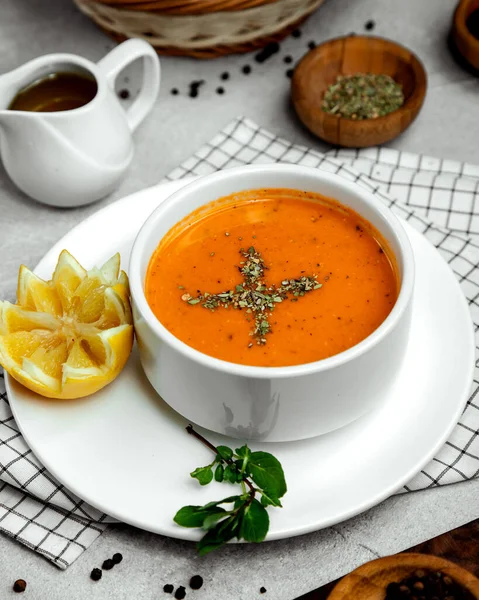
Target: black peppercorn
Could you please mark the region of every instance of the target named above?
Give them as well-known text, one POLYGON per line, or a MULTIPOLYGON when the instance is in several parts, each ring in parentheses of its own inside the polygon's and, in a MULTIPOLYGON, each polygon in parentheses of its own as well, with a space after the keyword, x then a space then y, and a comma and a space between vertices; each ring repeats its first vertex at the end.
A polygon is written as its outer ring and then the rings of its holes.
POLYGON ((121 553, 115 553, 112 558, 113 563, 116 565, 121 563, 123 559, 123 557, 121 553))
POLYGON ((286 56, 285 56, 283 60, 285 64, 291 64, 293 60, 292 56, 288 55, 286 56))
POLYGON ((174 589, 174 586, 171 584, 165 584, 163 588, 163 591, 166 593, 172 593, 174 589))
POLYGON ((171 90, 171 94, 174 95, 178 95, 179 92, 177 88, 174 88, 171 90))
POLYGON ((223 95, 225 90, 224 89, 223 87, 219 87, 216 89, 216 93, 220 95, 223 95))
POLYGON ((260 593, 263 594, 267 592, 267 589, 265 587, 261 587, 260 589, 260 593))
POLYGON ((414 576, 418 579, 423 579, 426 575, 425 571, 421 569, 419 569, 414 572, 414 576))
POLYGON ((102 573, 101 569, 97 568, 95 568, 91 571, 90 578, 94 581, 99 581, 102 577, 102 573))
POLYGON ((192 589, 196 590, 201 588, 203 584, 203 578, 199 575, 194 575, 190 580, 189 584, 191 588, 192 589))
POLYGON ((300 30, 298 29, 294 29, 296 30, 293 30, 291 35, 295 38, 297 38, 301 37, 302 34, 300 30))
POLYGON ((269 43, 259 52, 254 57, 255 61, 261 64, 267 60, 272 56, 279 51, 280 47, 277 42, 269 43))
POLYGON ((312 50, 313 49, 316 47, 316 43, 314 41, 310 41, 308 44, 308 48, 312 50))
POLYGON ((119 97, 122 99, 128 99, 130 96, 130 92, 126 89, 122 89, 119 93, 119 97))
POLYGON ((221 79, 221 80, 225 81, 229 79, 229 75, 230 76, 228 72, 223 72, 220 77, 221 79))
POLYGON ((365 24, 365 28, 366 30, 370 30, 374 29, 375 25, 375 24, 374 20, 368 20, 365 24))
POLYGON ((186 594, 186 590, 184 586, 181 586, 177 588, 177 589, 174 596, 176 600, 182 600, 185 598, 186 594))
POLYGON ((424 590, 424 583, 421 581, 417 581, 419 582, 415 582, 413 585, 414 590, 421 592, 424 590))
POLYGON ((105 570, 110 570, 114 567, 114 563, 112 559, 107 559, 103 562, 102 567, 105 570))
POLYGON ((242 69, 243 74, 247 75, 251 73, 251 66, 249 65, 244 65, 242 69))
POLYGON ((27 585, 25 580, 21 579, 15 581, 13 586, 13 590, 17 593, 20 593, 25 591, 27 585))
POLYGON ((286 75, 288 78, 292 78, 293 74, 294 74, 294 70, 293 69, 289 69, 286 71, 286 75))
POLYGON ((199 88, 206 82, 203 80, 200 80, 196 81, 192 81, 189 85, 190 88, 189 93, 190 98, 194 98, 198 96, 199 88))

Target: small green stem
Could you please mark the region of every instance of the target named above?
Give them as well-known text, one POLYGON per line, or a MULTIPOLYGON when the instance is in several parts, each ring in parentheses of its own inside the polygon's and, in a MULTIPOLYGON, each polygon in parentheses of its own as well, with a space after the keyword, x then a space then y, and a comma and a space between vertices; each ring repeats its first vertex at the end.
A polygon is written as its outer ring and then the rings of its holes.
MULTIPOLYGON (((210 442, 200 434, 194 430, 193 426, 190 423, 186 428, 187 433, 194 436, 197 439, 216 454, 219 454, 218 449, 210 442)), ((250 481, 245 477, 241 480, 248 486, 250 490, 250 494, 254 497, 256 490, 250 481)), ((222 459, 225 462, 230 465, 234 464, 232 460, 222 459)))

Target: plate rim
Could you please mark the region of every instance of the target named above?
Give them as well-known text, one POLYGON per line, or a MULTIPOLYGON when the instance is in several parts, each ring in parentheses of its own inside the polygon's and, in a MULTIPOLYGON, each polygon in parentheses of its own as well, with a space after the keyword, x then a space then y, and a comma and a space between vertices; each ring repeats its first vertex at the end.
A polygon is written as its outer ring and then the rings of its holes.
MULTIPOLYGON (((408 235, 418 236, 436 252, 438 259, 442 260, 447 267, 451 276, 449 285, 454 285, 458 294, 458 301, 462 306, 463 317, 467 315, 469 325, 469 338, 467 342, 469 358, 468 378, 464 377, 464 385, 453 416, 450 417, 450 423, 431 450, 420 461, 398 480, 368 501, 345 512, 339 517, 331 517, 318 523, 285 528, 269 533, 265 541, 271 541, 290 538, 320 530, 345 521, 372 508, 391 496, 415 476, 435 455, 444 444, 457 424, 469 396, 473 380, 475 361, 475 344, 473 323, 466 298, 455 275, 450 267, 430 241, 406 221, 400 219, 408 235)), ((64 484, 53 468, 41 458, 42 452, 37 450, 37 445, 31 442, 23 427, 15 409, 15 400, 11 401, 15 397, 11 384, 12 377, 5 371, 5 383, 11 409, 17 425, 27 444, 42 465, 46 467, 59 483, 96 509, 120 521, 150 532, 188 541, 197 541, 200 536, 196 531, 172 526, 171 530, 155 529, 138 519, 118 514, 89 499, 84 499, 81 492, 69 484, 64 484)), ((133 193, 100 209, 76 225, 51 247, 37 264, 34 271, 41 269, 52 257, 70 236, 74 235, 97 219, 102 218, 144 195, 148 196, 159 188, 171 186, 172 192, 194 179, 190 177, 180 180, 166 181, 133 193)), ((163 196, 160 202, 168 197, 163 196)))

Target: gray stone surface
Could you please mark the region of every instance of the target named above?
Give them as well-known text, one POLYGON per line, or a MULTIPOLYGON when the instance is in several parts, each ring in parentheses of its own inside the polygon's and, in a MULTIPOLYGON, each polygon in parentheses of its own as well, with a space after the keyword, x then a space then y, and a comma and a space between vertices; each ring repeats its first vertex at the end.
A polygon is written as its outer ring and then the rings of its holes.
MULTIPOLYGON (((209 62, 163 58, 163 88, 153 113, 136 134, 137 151, 129 176, 111 197, 87 208, 66 210, 50 209, 30 200, 17 191, 0 170, 0 298, 14 298, 17 269, 21 261, 33 266, 60 237, 94 211, 123 196, 157 182, 234 117, 243 113, 276 133, 319 149, 327 148, 301 127, 289 107, 289 84, 282 59, 287 53, 298 59, 305 51, 308 40, 319 41, 354 31, 360 33, 366 20, 373 17, 377 24, 375 34, 398 40, 413 49, 423 60, 429 74, 429 88, 426 103, 418 120, 404 135, 391 143, 392 147, 477 163, 479 81, 457 66, 448 52, 446 39, 455 2, 451 0, 330 0, 304 25, 302 38, 285 40, 280 53, 260 67, 249 56, 229 57, 209 62), (186 97, 187 84, 193 79, 205 79, 207 83, 196 101, 186 97), (254 64, 251 76, 241 74, 241 65, 254 64), (231 80, 220 83, 219 74, 228 69, 231 80), (223 97, 214 92, 219 84, 227 89, 223 97), (180 96, 169 95, 172 87, 180 88, 180 96)), ((36 600, 161 598, 163 583, 185 583, 196 571, 206 577, 205 589, 194 596, 214 600, 236 600, 256 597, 262 584, 268 588, 267 598, 290 600, 337 577, 374 556, 396 552, 478 517, 478 481, 392 498, 367 513, 331 529, 293 539, 256 546, 235 546, 200 561, 191 544, 163 538, 126 526, 111 527, 67 572, 62 572, 42 558, 6 537, 0 537, 0 598, 9 598, 11 583, 20 576, 29 581, 28 597, 36 600), (96 585, 89 581, 88 572, 117 550, 124 554, 125 561, 96 585)), ((40 54, 59 51, 80 53, 96 61, 115 45, 74 8, 70 0, 0 0, 0 74, 40 54)), ((135 74, 126 86, 134 90, 135 74)))

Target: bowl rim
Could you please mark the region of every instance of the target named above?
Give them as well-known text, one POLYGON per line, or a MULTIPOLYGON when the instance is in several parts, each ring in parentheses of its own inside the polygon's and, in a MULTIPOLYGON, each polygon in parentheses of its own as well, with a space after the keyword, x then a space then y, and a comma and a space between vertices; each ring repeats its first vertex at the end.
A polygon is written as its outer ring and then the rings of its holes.
MULTIPOLYGON (((441 556, 431 554, 416 552, 402 552, 397 554, 378 558, 364 563, 349 573, 343 576, 336 584, 328 597, 328 600, 343 600, 349 592, 346 587, 348 583, 363 577, 369 577, 368 571, 372 571, 376 573, 383 571, 388 571, 403 567, 412 571, 420 569, 440 571, 449 576, 476 598, 479 598, 479 580, 474 574, 463 567, 441 556)), ((393 582, 392 578, 388 583, 393 582)))
MULTIPOLYGON (((350 39, 353 40, 361 40, 376 41, 385 43, 392 49, 396 50, 395 54, 398 55, 398 49, 402 52, 406 52, 413 58, 409 64, 415 75, 415 83, 413 91, 401 107, 384 116, 373 119, 369 119, 355 120, 328 113, 322 109, 321 103, 317 105, 325 119, 335 124, 338 120, 346 121, 353 127, 361 127, 362 129, 371 127, 376 128, 378 124, 383 124, 389 119, 398 117, 406 112, 416 111, 420 109, 425 99, 427 87, 427 72, 422 62, 416 54, 407 47, 392 40, 384 37, 372 35, 350 35, 340 36, 326 40, 307 53, 300 61, 296 67, 293 77, 300 69, 302 64, 315 53, 317 53, 327 45, 343 43, 350 39)), ((370 52, 376 52, 373 48, 370 52)))
MULTIPOLYGON (((129 277, 131 294, 134 308, 147 324, 151 332, 163 342, 190 360, 217 371, 234 375, 259 379, 297 377, 331 370, 350 362, 367 353, 384 340, 397 326, 408 308, 413 294, 415 265, 413 251, 408 237, 401 223, 391 210, 370 192, 355 183, 335 174, 314 168, 282 163, 263 165, 248 165, 226 169, 197 178, 172 194, 151 213, 142 226, 133 243, 129 266, 129 277), (171 333, 154 314, 146 300, 141 272, 141 266, 144 260, 144 249, 148 240, 154 235, 156 224, 170 207, 178 202, 185 201, 197 191, 226 181, 247 178, 249 173, 263 173, 274 174, 279 171, 288 173, 299 178, 314 177, 322 182, 331 182, 357 196, 384 220, 390 228, 402 255, 403 271, 401 284, 397 300, 393 308, 381 325, 362 341, 342 352, 322 360, 297 365, 268 367, 246 365, 227 361, 213 357, 191 347, 171 333)), ((215 192, 212 192, 210 202, 216 199, 215 192)), ((301 190, 300 186, 289 188, 301 190)), ((146 258, 149 263, 151 255, 146 258)), ((255 186, 250 189, 260 189, 255 186)))
MULTIPOLYGON (((455 10, 453 20, 453 26, 455 29, 457 34, 468 41, 468 42, 475 50, 479 52, 479 39, 475 38, 468 28, 466 22, 468 17, 469 5, 472 4, 473 0, 460 0, 455 10)), ((474 10, 479 10, 479 6, 474 10)))

